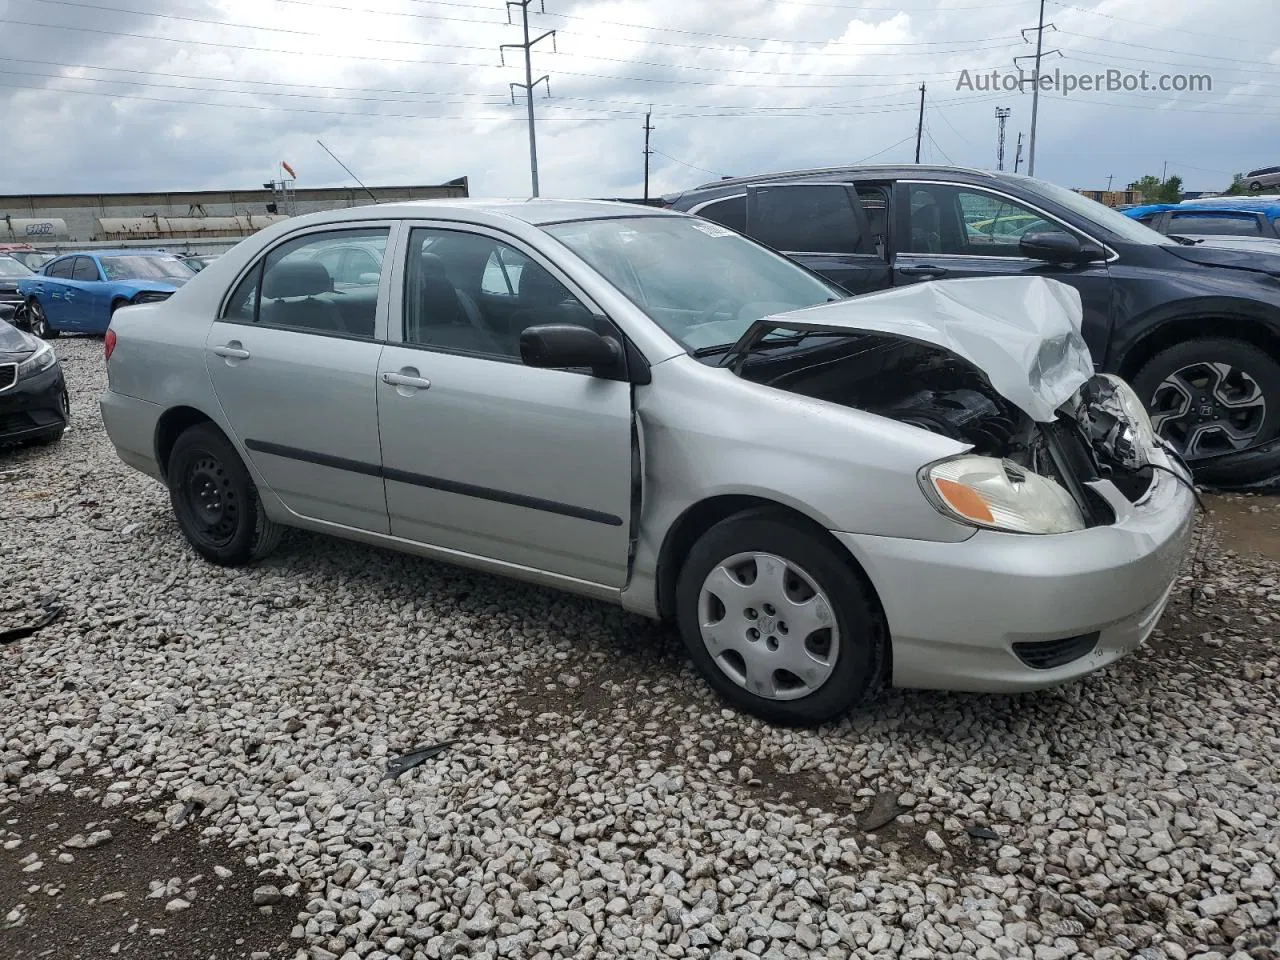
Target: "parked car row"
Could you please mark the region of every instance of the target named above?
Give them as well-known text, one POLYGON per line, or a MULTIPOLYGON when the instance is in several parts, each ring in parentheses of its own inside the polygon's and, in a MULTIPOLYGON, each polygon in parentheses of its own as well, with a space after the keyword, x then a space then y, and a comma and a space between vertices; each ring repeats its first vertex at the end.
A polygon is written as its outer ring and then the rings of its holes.
POLYGON ((1047 277, 1077 289, 1084 311, 1083 332, 1096 368, 1130 380, 1151 413, 1158 435, 1188 460, 1205 483, 1250 484, 1280 473, 1280 254, 1178 242, 1075 192, 1023 176, 954 168, 872 166, 831 168, 718 181, 666 198, 669 208, 691 212, 763 242, 853 293, 899 288, 928 280, 985 276, 1047 277))

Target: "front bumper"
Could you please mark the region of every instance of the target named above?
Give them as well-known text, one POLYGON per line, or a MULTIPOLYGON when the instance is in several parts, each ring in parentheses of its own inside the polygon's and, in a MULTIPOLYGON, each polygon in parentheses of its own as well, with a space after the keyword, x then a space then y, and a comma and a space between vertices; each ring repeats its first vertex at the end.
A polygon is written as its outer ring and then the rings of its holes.
POLYGON ((46 436, 65 428, 67 421, 66 404, 67 392, 60 364, 56 363, 52 367, 33 376, 25 377, 12 386, 0 392, 0 443, 18 442, 46 436))
POLYGON ((1030 536, 982 530, 961 543, 940 543, 841 533, 835 534, 863 566, 880 596, 891 636, 894 686, 984 692, 1015 692, 1054 686, 1093 672, 1140 646, 1152 633, 1165 607, 1191 539, 1195 501, 1189 488, 1167 473, 1160 472, 1144 500, 1132 505, 1107 482, 1096 486, 1117 513, 1116 523, 1067 534, 1030 536), (1050 649, 1039 644, 1096 634, 1096 640, 1081 657, 1044 669, 1028 666, 1014 649, 1050 649))

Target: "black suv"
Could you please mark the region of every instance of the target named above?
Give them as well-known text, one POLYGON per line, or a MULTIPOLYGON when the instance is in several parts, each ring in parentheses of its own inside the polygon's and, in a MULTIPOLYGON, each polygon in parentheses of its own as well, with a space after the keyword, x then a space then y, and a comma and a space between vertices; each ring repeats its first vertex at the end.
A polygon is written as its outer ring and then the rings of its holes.
POLYGON ((1240 485, 1266 481, 1280 470, 1280 255, 1213 247, 1196 241, 1172 239, 1073 191, 1024 176, 951 167, 869 166, 816 169, 716 181, 664 199, 664 205, 708 218, 774 248, 855 294, 934 279, 1017 274, 1055 278, 1078 289, 1083 303, 1083 333, 1098 369, 1123 375, 1148 403, 1156 430, 1182 452, 1205 483, 1240 485))

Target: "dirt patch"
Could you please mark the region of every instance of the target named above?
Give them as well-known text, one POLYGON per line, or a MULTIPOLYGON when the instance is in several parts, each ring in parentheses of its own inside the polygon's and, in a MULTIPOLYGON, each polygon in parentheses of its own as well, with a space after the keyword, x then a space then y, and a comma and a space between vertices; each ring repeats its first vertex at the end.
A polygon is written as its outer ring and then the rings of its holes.
POLYGON ((68 792, 36 796, 0 805, 0 957, 63 960, 100 960, 114 956, 141 959, 261 960, 290 955, 289 938, 298 904, 285 898, 267 911, 253 905, 253 889, 266 883, 243 865, 242 856, 217 843, 201 846, 195 829, 157 835, 156 826, 138 818, 145 814, 136 808, 107 811, 68 792))
POLYGON ((1225 547, 1243 554, 1258 556, 1273 561, 1280 561, 1280 497, 1268 495, 1219 494, 1205 496, 1205 502, 1210 510, 1210 518, 1225 547))

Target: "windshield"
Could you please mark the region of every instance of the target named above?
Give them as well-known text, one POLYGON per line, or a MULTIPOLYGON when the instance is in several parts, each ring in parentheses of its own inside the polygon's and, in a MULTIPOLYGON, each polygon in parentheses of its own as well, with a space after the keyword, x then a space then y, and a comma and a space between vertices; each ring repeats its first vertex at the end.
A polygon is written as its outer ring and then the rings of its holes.
POLYGON ((1178 245, 1174 241, 1145 225, 1105 205, 1066 188, 1031 178, 1018 178, 1024 189, 1056 203, 1074 213, 1104 228, 1123 241, 1140 244, 1159 245, 1178 245))
POLYGON ((31 270, 17 260, 7 256, 0 256, 0 278, 13 279, 29 276, 33 273, 31 270))
POLYGON ((180 282, 188 279, 194 275, 194 271, 175 257, 164 256, 129 255, 125 256, 104 256, 99 259, 107 279, 112 281, 134 279, 171 280, 180 282))
POLYGON ((691 217, 648 216, 574 222, 548 225, 544 229, 598 271, 688 351, 726 347, 737 341, 756 319, 846 297, 846 293, 784 258, 715 223, 691 217))

